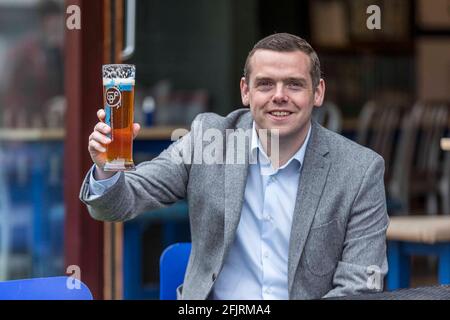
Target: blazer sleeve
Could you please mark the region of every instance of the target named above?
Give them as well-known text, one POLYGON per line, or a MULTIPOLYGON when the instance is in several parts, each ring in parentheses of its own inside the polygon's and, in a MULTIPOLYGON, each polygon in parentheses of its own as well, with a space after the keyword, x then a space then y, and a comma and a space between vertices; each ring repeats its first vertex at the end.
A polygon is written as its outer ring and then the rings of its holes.
POLYGON ((368 167, 354 201, 348 221, 341 260, 338 263, 333 279, 333 289, 326 294, 324 298, 383 291, 383 280, 388 270, 386 251, 386 232, 389 222, 386 205, 384 182, 384 160, 378 154, 368 167))
POLYGON ((122 172, 117 182, 99 197, 89 197, 89 178, 92 168, 87 174, 82 185, 79 196, 81 201, 85 203, 90 214, 95 220, 110 221, 123 221, 131 219, 143 212, 167 206, 185 198, 194 149, 192 135, 193 128, 199 121, 194 120, 191 131, 172 144, 157 157, 150 161, 143 162, 136 167, 136 171, 122 172))

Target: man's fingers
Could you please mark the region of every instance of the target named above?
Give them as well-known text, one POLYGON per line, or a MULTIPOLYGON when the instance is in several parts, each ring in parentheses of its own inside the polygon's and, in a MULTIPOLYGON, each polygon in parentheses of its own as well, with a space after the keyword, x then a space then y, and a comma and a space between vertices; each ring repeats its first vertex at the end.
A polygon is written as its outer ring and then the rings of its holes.
POLYGON ((97 131, 103 134, 109 134, 111 131, 111 127, 106 124, 102 122, 98 122, 100 123, 97 123, 94 129, 94 131, 97 131))
POLYGON ((94 140, 90 140, 89 143, 89 149, 90 151, 94 150, 98 152, 102 153, 106 152, 106 148, 101 144, 94 140))
POLYGON ((110 143, 111 143, 111 139, 108 137, 97 131, 95 131, 90 135, 89 140, 92 141, 92 140, 102 144, 106 145, 110 143))
POLYGON ((104 109, 99 109, 97 112, 97 116, 100 121, 103 121, 104 120, 106 115, 104 109))
POLYGON ((137 137, 135 136, 137 136, 139 132, 141 127, 140 126, 138 123, 133 123, 133 139, 137 137))

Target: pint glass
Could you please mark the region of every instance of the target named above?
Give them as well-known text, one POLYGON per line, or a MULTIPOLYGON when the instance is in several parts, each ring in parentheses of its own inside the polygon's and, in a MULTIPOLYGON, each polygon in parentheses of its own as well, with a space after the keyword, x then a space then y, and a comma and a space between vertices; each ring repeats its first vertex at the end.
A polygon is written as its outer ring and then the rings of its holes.
POLYGON ((110 64, 108 65, 103 65, 103 93, 104 109, 106 114, 105 123, 110 126, 112 130, 108 136, 112 141, 106 148, 107 159, 103 170, 108 171, 114 171, 135 170, 132 154, 132 149, 133 133, 132 129, 134 117, 134 96, 135 74, 135 66, 127 64, 110 64))

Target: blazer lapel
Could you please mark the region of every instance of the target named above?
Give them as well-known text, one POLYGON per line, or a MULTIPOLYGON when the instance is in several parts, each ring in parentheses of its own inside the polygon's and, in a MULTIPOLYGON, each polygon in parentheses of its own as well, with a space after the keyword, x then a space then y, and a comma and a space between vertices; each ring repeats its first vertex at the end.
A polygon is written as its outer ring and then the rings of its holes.
POLYGON ((235 236, 236 230, 240 219, 243 203, 248 170, 252 120, 251 113, 249 112, 242 116, 236 126, 239 134, 246 135, 245 144, 239 143, 240 139, 236 139, 234 146, 231 142, 226 143, 226 151, 225 178, 225 198, 224 227, 224 253, 222 256, 222 263, 235 236), (234 161, 227 158, 234 154, 234 161), (242 156, 244 161, 235 161, 242 156))
POLYGON ((310 140, 307 147, 297 194, 290 237, 289 247, 288 268, 288 282, 289 292, 290 294, 295 274, 312 223, 326 182, 328 173, 330 166, 330 162, 325 156, 328 152, 326 141, 321 139, 320 128, 318 124, 312 121, 312 130, 310 140))

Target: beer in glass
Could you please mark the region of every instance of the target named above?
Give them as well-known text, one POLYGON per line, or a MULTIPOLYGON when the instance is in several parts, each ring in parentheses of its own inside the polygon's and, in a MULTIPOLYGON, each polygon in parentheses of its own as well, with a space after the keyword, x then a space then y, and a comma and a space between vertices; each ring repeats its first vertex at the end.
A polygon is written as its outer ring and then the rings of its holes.
POLYGON ((104 109, 106 114, 105 123, 111 127, 111 131, 108 136, 112 141, 106 148, 107 159, 103 170, 108 171, 116 171, 135 170, 132 154, 133 131, 132 129, 134 117, 134 96, 135 74, 135 66, 128 64, 109 64, 103 66, 103 93, 104 109))

